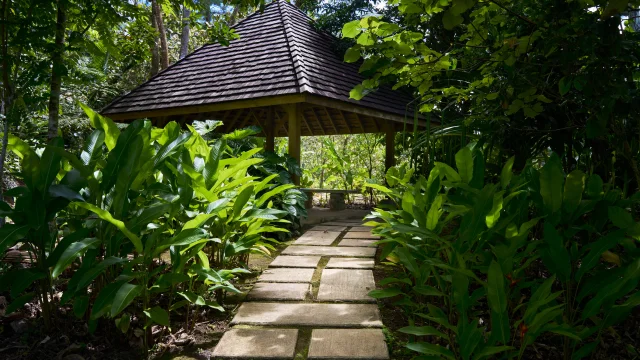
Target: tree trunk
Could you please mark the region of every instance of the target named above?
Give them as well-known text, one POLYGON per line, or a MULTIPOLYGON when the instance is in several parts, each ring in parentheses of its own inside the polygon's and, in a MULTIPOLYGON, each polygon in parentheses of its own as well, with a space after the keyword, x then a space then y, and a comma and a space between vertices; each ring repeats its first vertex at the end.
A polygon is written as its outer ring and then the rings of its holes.
POLYGON ((188 49, 190 33, 190 19, 189 19, 191 11, 185 6, 183 6, 182 23, 183 25, 181 37, 181 45, 179 58, 181 59, 185 57, 188 53, 188 49))
POLYGON ((234 8, 232 13, 229 19, 229 21, 228 25, 231 26, 235 25, 238 15, 239 15, 240 5, 236 5, 234 8))
POLYGON ((206 22, 209 23, 212 21, 211 0, 207 0, 205 3, 206 8, 205 10, 204 17, 206 22))
MULTIPOLYGON (((11 97, 11 88, 9 82, 9 74, 10 68, 8 64, 8 38, 6 26, 8 19, 8 13, 7 0, 2 0, 2 16, 0 24, 0 40, 2 48, 2 91, 0 101, 0 113, 4 118, 4 125, 1 150, 0 151, 0 199, 3 199, 4 181, 4 169, 8 144, 9 123, 9 119, 7 115, 7 110, 11 97)), ((0 216, 0 227, 4 226, 5 222, 5 218, 0 216)))
POLYGON ((66 0, 57 0, 57 17, 55 35, 55 47, 52 56, 52 73, 50 87, 49 111, 48 134, 50 140, 58 135, 58 129, 61 89, 61 85, 63 70, 63 61, 66 21, 66 13, 65 4, 66 0))
POLYGON ((156 13, 156 7, 152 3, 151 11, 152 9, 151 16, 151 25, 155 32, 154 37, 154 43, 151 50, 152 56, 150 74, 151 78, 159 72, 160 63, 159 56, 160 58, 159 51, 160 46, 159 42, 158 29, 156 18, 157 20, 156 13))
POLYGON ((169 66, 168 49, 165 27, 164 26, 162 16, 162 11, 160 6, 157 0, 152 0, 152 5, 155 11, 156 24, 159 35, 160 43, 159 56, 160 54, 160 70, 163 70, 169 66))

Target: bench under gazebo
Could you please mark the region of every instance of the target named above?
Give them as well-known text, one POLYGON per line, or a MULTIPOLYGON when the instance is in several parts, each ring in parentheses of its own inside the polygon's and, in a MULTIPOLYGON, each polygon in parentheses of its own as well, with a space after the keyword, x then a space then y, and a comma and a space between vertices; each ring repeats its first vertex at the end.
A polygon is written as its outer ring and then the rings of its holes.
POLYGON ((274 137, 288 137, 288 153, 300 161, 300 137, 368 133, 386 133, 386 169, 394 165, 394 138, 396 132, 413 128, 413 110, 409 108, 412 99, 403 93, 382 88, 357 101, 349 98, 349 91, 364 80, 358 71, 359 65, 345 63, 332 47, 336 39, 315 29, 312 20, 297 8, 285 1, 277 0, 266 6, 262 13, 254 13, 233 27, 240 38, 231 41, 229 47, 211 43, 198 49, 103 109, 102 114, 120 122, 126 122, 148 117, 157 127, 173 120, 182 123, 211 119, 224 121, 219 131, 227 132, 253 125, 261 126, 267 150, 274 150, 274 137))

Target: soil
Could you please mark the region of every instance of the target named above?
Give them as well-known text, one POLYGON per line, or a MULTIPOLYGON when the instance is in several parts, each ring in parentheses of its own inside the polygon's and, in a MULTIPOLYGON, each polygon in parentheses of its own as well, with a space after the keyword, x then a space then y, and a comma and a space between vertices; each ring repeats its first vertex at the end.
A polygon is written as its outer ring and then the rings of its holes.
MULTIPOLYGON (((110 320, 101 319, 94 333, 90 334, 86 320, 74 317, 71 305, 58 306, 54 315, 55 331, 46 331, 37 305, 31 303, 9 317, 0 317, 0 359, 9 360, 47 359, 68 360, 97 360, 102 359, 131 360, 144 358, 144 354, 141 330, 131 331, 126 335, 115 328, 110 320)), ((200 308, 192 311, 191 315, 199 318, 193 330, 188 333, 184 331, 186 313, 171 314, 172 334, 157 326, 152 329, 156 343, 150 352, 149 359, 211 359, 211 353, 224 332, 229 328, 228 324, 248 291, 261 273, 273 259, 263 255, 251 254, 249 261, 249 268, 253 273, 237 279, 233 284, 245 294, 225 297, 225 313, 200 308)), ((286 246, 284 242, 273 255, 274 257, 286 246)), ((136 329, 137 320, 133 318, 131 327, 136 329)))

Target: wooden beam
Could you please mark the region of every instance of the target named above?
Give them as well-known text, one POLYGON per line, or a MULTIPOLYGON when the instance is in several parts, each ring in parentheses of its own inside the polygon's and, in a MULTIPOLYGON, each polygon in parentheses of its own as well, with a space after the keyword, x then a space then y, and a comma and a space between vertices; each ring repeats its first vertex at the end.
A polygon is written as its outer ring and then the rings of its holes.
MULTIPOLYGON (((307 95, 306 103, 313 104, 360 114, 378 118, 400 122, 405 122, 405 117, 401 115, 377 110, 366 107, 348 102, 332 99, 326 97, 315 95, 307 95)), ((407 118, 407 121, 412 122, 413 118, 407 118)))
POLYGON ((335 131, 336 135, 339 134, 338 128, 337 127, 331 115, 326 106, 323 108, 329 119, 335 131))
POLYGON ((245 117, 243 117, 242 121, 240 124, 239 129, 245 128, 247 123, 252 116, 252 109, 248 109, 248 111, 245 117))
MULTIPOLYGON (((288 152, 290 156, 297 160, 298 164, 300 164, 301 143, 301 134, 300 130, 301 126, 301 107, 296 104, 289 104, 284 106, 287 113, 288 126, 289 130, 288 141, 288 152)), ((300 181, 299 177, 292 174, 292 179, 295 185, 299 185, 300 181)))
MULTIPOLYGON (((344 111, 340 110, 338 110, 344 121, 346 126, 348 129, 350 134, 353 134, 353 130, 349 124, 347 117, 344 111)), ((364 132, 364 129, 363 130, 364 132)))
POLYGON ((311 106, 311 109, 322 132, 322 135, 326 135, 326 132, 323 125, 322 126, 322 121, 318 114, 316 109, 314 108, 316 107, 311 106))
POLYGON ((265 143, 265 151, 274 151, 275 147, 274 146, 274 135, 275 131, 274 122, 274 107, 267 107, 267 117, 265 127, 262 128, 266 138, 265 143))
POLYGON ((288 131, 286 126, 285 125, 285 121, 282 120, 282 119, 276 110, 274 108, 274 112, 276 119, 277 117, 277 123, 274 129, 276 129, 281 126, 282 126, 286 136, 288 136, 288 131))
MULTIPOLYGON (((364 128, 364 124, 362 120, 358 114, 357 113, 353 113, 357 120, 360 125, 361 129, 362 127, 363 132, 364 132, 368 131, 364 128)), ((376 125, 376 132, 380 132, 379 131, 376 125)))
POLYGON ((136 119, 178 115, 231 110, 252 108, 304 102, 307 95, 303 94, 289 94, 285 95, 271 96, 253 99, 229 101, 219 103, 189 106, 184 106, 153 110, 122 112, 116 112, 120 110, 106 108, 107 113, 101 112, 102 115, 110 118, 115 121, 131 121, 136 119), (110 109, 114 112, 109 112, 110 109))
POLYGON ((396 133, 392 123, 391 124, 388 120, 385 124, 386 131, 385 152, 385 171, 394 166, 395 166, 395 135, 396 133))
POLYGON ((311 136, 314 136, 313 131, 309 124, 303 111, 302 110, 300 115, 303 121, 308 129, 311 136))
POLYGON ((231 121, 225 126, 225 130, 224 131, 225 133, 229 133, 233 127, 244 111, 244 109, 238 109, 235 115, 231 121))

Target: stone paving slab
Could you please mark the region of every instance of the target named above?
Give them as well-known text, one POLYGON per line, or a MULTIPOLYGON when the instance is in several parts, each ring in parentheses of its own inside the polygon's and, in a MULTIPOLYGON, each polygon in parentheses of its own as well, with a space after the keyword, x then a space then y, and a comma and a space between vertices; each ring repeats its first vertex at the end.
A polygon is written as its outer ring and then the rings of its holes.
POLYGON ((371 360, 385 360, 389 359, 388 350, 382 330, 378 329, 313 329, 312 336, 308 356, 310 360, 362 359, 371 360))
POLYGON ((341 232, 346 230, 346 226, 341 226, 337 225, 333 226, 323 224, 321 225, 317 225, 308 230, 311 231, 334 231, 341 232))
POLYGON ((348 231, 344 236, 345 239, 380 239, 380 237, 376 235, 374 235, 369 231, 348 231))
POLYGON ((361 232, 370 232, 372 228, 371 227, 363 226, 355 226, 351 227, 350 231, 361 232))
POLYGON ((321 258, 320 256, 277 256, 269 265, 269 267, 286 267, 309 268, 316 268, 318 265, 321 258))
POLYGON ((312 279, 315 269, 305 268, 270 268, 265 270, 260 276, 257 281, 260 282, 293 283, 310 283, 312 279))
POLYGON ((254 325, 287 326, 332 327, 383 327, 377 306, 373 304, 329 304, 293 303, 250 302, 246 302, 241 305, 230 325, 254 325))
POLYGON ((325 269, 336 268, 341 268, 364 269, 374 269, 374 260, 365 258, 343 258, 335 257, 330 259, 325 268, 325 269))
POLYGON ((340 236, 341 232, 327 231, 308 231, 294 241, 293 245, 302 245, 325 246, 329 246, 340 236))
POLYGON ((317 300, 322 301, 351 301, 374 302, 376 300, 367 295, 370 291, 375 290, 375 283, 372 270, 336 269, 323 269, 317 300))
POLYGON ((339 242, 338 246, 355 247, 377 247, 376 242, 379 240, 357 239, 344 239, 339 242))
POLYGON ((376 248, 364 247, 341 247, 319 246, 289 246, 280 254, 287 255, 305 255, 328 256, 360 257, 374 257, 376 252, 376 248))
POLYGON ((257 359, 294 359, 298 333, 298 329, 231 329, 224 334, 213 351, 213 358, 218 359, 244 359, 248 358, 257 359))
POLYGON ((295 300, 302 301, 306 299, 307 294, 310 294, 310 284, 302 283, 256 283, 247 296, 247 300, 295 300))

